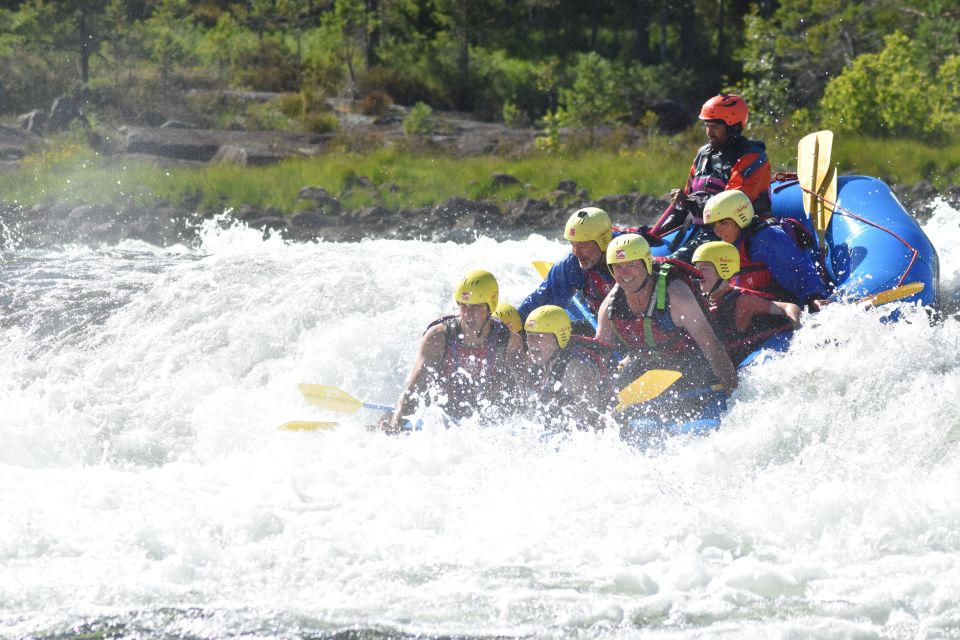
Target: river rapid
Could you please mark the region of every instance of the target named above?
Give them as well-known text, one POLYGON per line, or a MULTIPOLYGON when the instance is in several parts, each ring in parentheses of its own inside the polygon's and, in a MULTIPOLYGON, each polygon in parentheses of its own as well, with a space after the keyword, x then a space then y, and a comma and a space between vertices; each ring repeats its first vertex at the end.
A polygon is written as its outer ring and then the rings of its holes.
POLYGON ((355 243, 286 244, 241 227, 205 229, 197 246, 162 249, 145 244, 29 250, 5 244, 0 272, 0 632, 3 638, 379 638, 383 637, 678 638, 957 638, 960 634, 960 327, 954 317, 960 296, 960 213, 943 204, 925 228, 940 252, 945 321, 932 325, 923 309, 903 307, 903 322, 883 322, 883 311, 834 305, 806 322, 786 355, 744 373, 720 430, 705 438, 672 438, 660 451, 637 451, 609 432, 577 435, 562 444, 540 442, 540 426, 521 421, 484 428, 470 423, 449 431, 429 422, 423 431, 394 438, 366 431, 376 413, 332 414, 304 402, 297 382, 332 384, 368 402, 393 403, 428 321, 453 310, 452 289, 467 270, 483 266, 498 275, 502 298, 517 304, 539 281, 529 262, 563 256, 564 243, 542 237, 465 244, 378 240, 355 243), (318 432, 277 431, 288 420, 336 420, 337 428, 318 432))

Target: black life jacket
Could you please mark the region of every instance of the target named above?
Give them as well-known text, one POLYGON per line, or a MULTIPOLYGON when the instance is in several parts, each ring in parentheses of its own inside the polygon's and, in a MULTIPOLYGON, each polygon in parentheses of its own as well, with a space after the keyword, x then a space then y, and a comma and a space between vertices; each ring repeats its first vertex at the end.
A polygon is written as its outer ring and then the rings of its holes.
POLYGON ((754 295, 767 299, 772 299, 769 295, 762 292, 748 290, 733 286, 710 306, 711 313, 710 317, 717 335, 735 364, 740 362, 760 345, 763 341, 772 336, 793 329, 789 318, 770 314, 759 314, 753 316, 747 329, 742 332, 738 331, 736 325, 736 310, 737 302, 742 295, 754 295))

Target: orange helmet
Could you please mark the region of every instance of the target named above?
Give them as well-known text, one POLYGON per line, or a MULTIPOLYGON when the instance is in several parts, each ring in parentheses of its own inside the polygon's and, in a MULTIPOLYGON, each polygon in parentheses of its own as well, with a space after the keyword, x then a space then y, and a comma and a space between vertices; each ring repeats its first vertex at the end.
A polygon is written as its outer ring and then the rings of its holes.
POLYGON ((746 103, 739 95, 723 93, 710 99, 703 104, 699 117, 702 120, 719 120, 731 127, 738 125, 742 128, 746 125, 749 111, 746 103))

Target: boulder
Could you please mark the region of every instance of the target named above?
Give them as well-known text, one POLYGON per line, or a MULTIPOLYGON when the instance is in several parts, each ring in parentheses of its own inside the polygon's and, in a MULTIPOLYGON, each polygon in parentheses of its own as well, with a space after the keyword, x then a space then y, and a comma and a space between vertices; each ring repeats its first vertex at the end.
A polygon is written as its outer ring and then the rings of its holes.
POLYGON ((510 186, 519 185, 520 181, 515 177, 507 173, 498 172, 491 175, 492 186, 497 189, 510 186))

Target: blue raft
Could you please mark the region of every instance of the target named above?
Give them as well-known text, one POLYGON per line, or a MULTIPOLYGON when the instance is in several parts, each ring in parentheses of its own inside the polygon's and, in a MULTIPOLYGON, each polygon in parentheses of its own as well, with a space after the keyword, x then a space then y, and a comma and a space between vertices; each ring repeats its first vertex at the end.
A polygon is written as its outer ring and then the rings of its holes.
MULTIPOLYGON (((837 301, 856 300, 900 286, 916 282, 924 283, 922 291, 904 298, 903 302, 918 302, 924 306, 937 310, 939 302, 939 262, 936 250, 915 220, 903 207, 887 184, 876 178, 861 176, 838 177, 837 203, 826 230, 826 251, 824 263, 836 290, 830 298, 837 301)), ((804 210, 802 198, 803 191, 796 178, 773 182, 770 191, 773 216, 798 219, 814 234, 814 224, 804 210)), ((711 402, 698 420, 681 424, 657 424, 657 428, 672 434, 706 432, 719 426, 725 403, 723 394, 716 394, 716 402, 711 402)), ((737 366, 742 368, 762 359, 761 354, 773 351, 784 351, 789 347, 790 332, 771 337, 737 366)), ((673 234, 665 236, 663 246, 653 247, 653 255, 664 256, 673 234)), ((653 426, 645 419, 632 425, 638 429, 648 429, 653 426)), ((569 309, 574 318, 583 317, 579 310, 569 309)))

